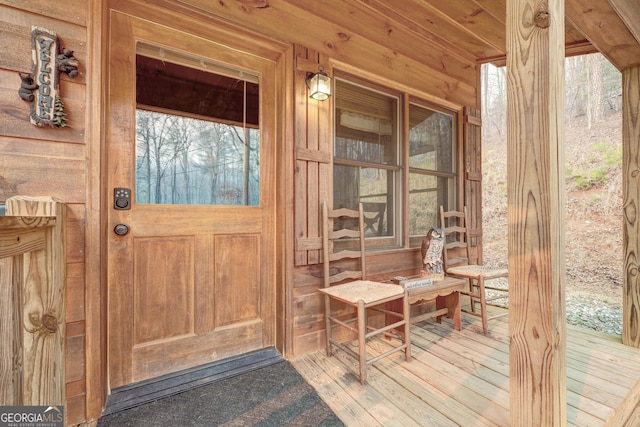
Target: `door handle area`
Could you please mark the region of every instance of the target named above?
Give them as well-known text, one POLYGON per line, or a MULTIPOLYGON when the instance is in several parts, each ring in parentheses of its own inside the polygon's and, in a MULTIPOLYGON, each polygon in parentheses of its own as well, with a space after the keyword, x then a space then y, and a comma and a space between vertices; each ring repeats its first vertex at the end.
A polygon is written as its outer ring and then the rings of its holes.
POLYGON ((124 224, 118 224, 114 227, 114 231, 116 235, 122 236, 127 235, 130 229, 128 225, 124 224))
POLYGON ((131 190, 128 188, 116 187, 118 188, 114 188, 114 209, 119 210, 127 210, 131 209, 131 190))

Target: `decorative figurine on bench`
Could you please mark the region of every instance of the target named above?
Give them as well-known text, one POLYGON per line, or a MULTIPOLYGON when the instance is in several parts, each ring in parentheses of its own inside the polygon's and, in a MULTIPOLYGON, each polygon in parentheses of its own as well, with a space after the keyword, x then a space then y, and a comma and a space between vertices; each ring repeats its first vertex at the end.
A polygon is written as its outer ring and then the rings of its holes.
POLYGON ((442 252, 444 244, 444 240, 441 229, 436 227, 431 227, 422 242, 421 251, 423 267, 420 273, 420 277, 429 278, 436 280, 440 280, 444 279, 442 256, 442 252))

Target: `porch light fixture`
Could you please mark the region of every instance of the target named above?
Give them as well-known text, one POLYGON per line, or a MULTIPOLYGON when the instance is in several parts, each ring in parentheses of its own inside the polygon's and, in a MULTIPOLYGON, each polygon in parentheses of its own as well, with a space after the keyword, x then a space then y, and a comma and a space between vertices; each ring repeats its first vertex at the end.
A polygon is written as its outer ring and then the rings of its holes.
POLYGON ((331 78, 323 71, 323 67, 320 66, 317 73, 307 73, 306 82, 307 86, 309 89, 309 96, 313 99, 321 101, 327 100, 331 94, 331 78))

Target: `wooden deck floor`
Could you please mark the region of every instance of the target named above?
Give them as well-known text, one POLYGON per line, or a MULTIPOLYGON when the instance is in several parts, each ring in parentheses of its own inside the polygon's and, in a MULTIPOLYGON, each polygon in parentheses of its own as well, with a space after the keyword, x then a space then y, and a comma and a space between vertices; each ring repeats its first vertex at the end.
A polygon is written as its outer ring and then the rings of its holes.
MULTIPOLYGON (((412 326, 412 362, 404 362, 404 355, 398 353, 378 361, 368 368, 368 384, 362 387, 357 377, 340 360, 349 360, 338 354, 330 359, 323 350, 299 357, 290 361, 347 426, 509 426, 509 388, 508 317, 491 321, 488 336, 482 335, 480 323, 463 316, 462 330, 457 332, 448 318, 441 324, 429 321, 418 323, 412 326)), ((632 414, 640 399, 640 350, 622 345, 621 340, 584 328, 568 326, 567 351, 567 425, 583 427, 594 426, 632 426, 634 421, 640 420, 640 413, 632 414)), ((384 342, 375 342, 373 347, 383 348, 384 342)))

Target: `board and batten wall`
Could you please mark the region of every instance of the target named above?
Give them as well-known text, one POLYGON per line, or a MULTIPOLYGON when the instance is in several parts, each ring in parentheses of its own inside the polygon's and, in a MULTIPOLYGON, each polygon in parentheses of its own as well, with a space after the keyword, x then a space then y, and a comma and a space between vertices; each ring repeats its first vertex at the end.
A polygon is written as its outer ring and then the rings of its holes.
MULTIPOLYGON (((103 13, 110 7, 117 8, 121 1, 50 0, 0 0, 0 34, 3 54, 0 58, 0 203, 15 195, 44 195, 58 198, 67 204, 66 351, 66 422, 70 425, 98 419, 107 393, 104 278, 101 272, 102 241, 99 209, 108 209, 100 200, 105 190, 100 175, 101 153, 100 118, 102 113, 99 84, 91 88, 90 82, 99 82, 103 13), (29 123, 29 104, 18 97, 19 72, 31 72, 31 26, 39 26, 55 32, 61 46, 72 50, 80 63, 78 77, 61 76, 60 92, 68 118, 69 128, 36 127, 29 123)), ((464 107, 479 108, 478 66, 473 59, 461 56, 455 49, 439 46, 360 5, 354 5, 349 14, 342 12, 340 3, 334 8, 317 8, 314 2, 274 1, 269 8, 254 8, 247 2, 212 2, 208 0, 183 0, 179 5, 170 0, 154 0, 155 8, 163 8, 167 14, 180 13, 199 19, 207 18, 214 26, 217 18, 254 30, 257 34, 292 44, 294 57, 291 61, 293 81, 280 82, 286 108, 282 115, 284 133, 280 157, 287 159, 278 173, 283 179, 277 212, 281 215, 287 258, 279 261, 280 276, 286 283, 282 304, 286 314, 278 318, 278 327, 282 329, 284 356, 291 357, 321 348, 324 344, 322 306, 317 290, 320 285, 320 202, 331 197, 332 102, 319 103, 308 98, 304 76, 321 65, 331 74, 335 68, 410 94, 459 112, 458 135, 479 131, 477 112, 467 113, 464 107)), ((368 261, 370 278, 386 278, 399 274, 412 274, 420 267, 418 248, 388 251, 370 256, 368 261)), ((460 198, 465 187, 464 178, 477 176, 474 163, 461 158, 458 163, 460 170, 460 198)), ((479 144, 470 149, 460 138, 458 152, 478 153, 479 144)))

